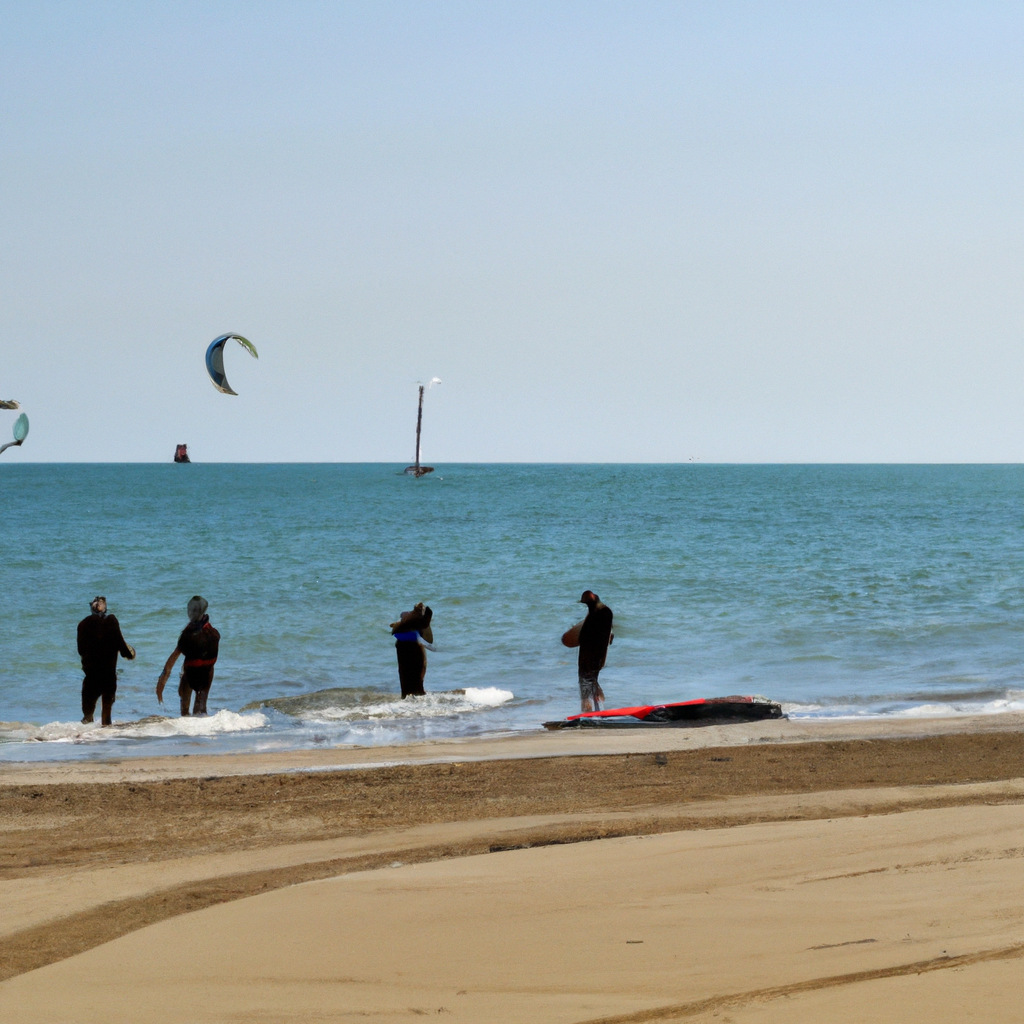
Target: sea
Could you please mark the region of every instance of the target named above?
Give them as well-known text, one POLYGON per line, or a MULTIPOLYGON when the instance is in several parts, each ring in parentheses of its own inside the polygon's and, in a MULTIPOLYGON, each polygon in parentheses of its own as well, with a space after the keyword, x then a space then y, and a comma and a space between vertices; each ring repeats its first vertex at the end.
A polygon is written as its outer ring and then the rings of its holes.
POLYGON ((987 465, 447 465, 418 480, 387 464, 22 464, 0 461, 0 560, 3 582, 0 642, 0 760, 12 762, 413 743, 419 740, 534 731, 579 709, 574 652, 560 645, 560 634, 582 617, 581 592, 592 589, 615 611, 614 639, 601 680, 610 707, 736 694, 760 694, 780 702, 790 718, 869 718, 995 714, 1024 709, 1024 467, 987 465), (137 658, 120 664, 114 728, 82 724, 76 626, 95 594, 104 594, 137 658), (160 705, 155 681, 186 620, 186 602, 201 594, 223 639, 206 717, 178 718, 175 674, 160 705), (435 651, 428 654, 427 697, 401 700, 389 623, 420 600, 432 607, 435 651))

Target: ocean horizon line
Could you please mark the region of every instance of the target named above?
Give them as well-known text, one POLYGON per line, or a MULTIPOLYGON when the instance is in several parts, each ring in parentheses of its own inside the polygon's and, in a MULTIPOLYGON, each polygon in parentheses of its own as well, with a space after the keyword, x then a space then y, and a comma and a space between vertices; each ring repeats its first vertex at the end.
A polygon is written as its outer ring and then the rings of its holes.
MULTIPOLYGON (((434 468, 462 466, 471 467, 498 466, 535 467, 613 466, 630 467, 677 466, 730 467, 744 468, 759 467, 908 467, 994 467, 1024 467, 1024 460, 1017 462, 995 461, 718 461, 695 459, 681 460, 635 461, 613 460, 503 460, 485 461, 465 460, 435 461, 434 468)), ((412 464, 405 460, 297 460, 291 461, 269 460, 192 460, 189 465, 226 466, 366 466, 403 467, 412 464)), ((173 460, 38 460, 12 459, 5 462, 0 462, 0 466, 149 466, 174 465, 173 460)))

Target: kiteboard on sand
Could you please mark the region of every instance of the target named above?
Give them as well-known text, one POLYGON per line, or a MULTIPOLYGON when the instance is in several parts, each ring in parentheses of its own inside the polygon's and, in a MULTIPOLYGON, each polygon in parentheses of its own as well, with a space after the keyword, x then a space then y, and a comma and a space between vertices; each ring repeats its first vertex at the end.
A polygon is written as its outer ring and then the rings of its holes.
MULTIPOLYGON (((405 468, 404 473, 418 478, 424 475, 434 472, 434 467, 421 465, 421 433, 424 393, 426 388, 421 383, 419 387, 419 397, 417 418, 415 463, 405 468)), ((427 388, 432 387, 435 383, 440 384, 441 379, 433 377, 427 388)))
POLYGON ((762 696, 734 696, 691 700, 683 702, 610 709, 573 715, 563 720, 543 723, 546 729, 586 728, 689 727, 724 724, 785 718, 780 705, 762 696))

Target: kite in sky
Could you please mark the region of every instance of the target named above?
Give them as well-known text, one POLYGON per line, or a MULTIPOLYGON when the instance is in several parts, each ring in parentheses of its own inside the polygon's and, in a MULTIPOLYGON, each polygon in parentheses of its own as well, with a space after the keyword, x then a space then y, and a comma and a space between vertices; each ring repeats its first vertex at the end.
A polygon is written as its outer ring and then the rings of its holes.
POLYGON ((209 346, 206 353, 206 367, 211 380, 215 388, 223 394, 238 395, 230 386, 225 375, 223 350, 226 343, 229 339, 234 339, 254 357, 258 359, 258 354, 256 348, 248 339, 236 334, 225 334, 216 338, 209 346))
POLYGON ((13 429, 14 440, 5 444, 0 447, 0 453, 13 446, 21 446, 28 434, 29 430, 29 423, 27 415, 22 413, 15 422, 13 429))

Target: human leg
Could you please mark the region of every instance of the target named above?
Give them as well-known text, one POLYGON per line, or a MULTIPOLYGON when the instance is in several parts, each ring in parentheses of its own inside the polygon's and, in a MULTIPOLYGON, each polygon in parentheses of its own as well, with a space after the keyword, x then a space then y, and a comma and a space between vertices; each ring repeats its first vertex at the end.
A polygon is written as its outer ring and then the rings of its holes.
POLYGON ((421 646, 416 641, 396 641, 396 649, 401 689, 401 695, 403 699, 409 696, 424 695, 423 681, 425 677, 426 659, 421 646))
POLYGON ((190 705, 192 693, 192 688, 183 677, 179 684, 178 692, 180 700, 181 716, 186 717, 190 715, 190 705))
MULTIPOLYGON (((195 695, 192 708, 192 715, 207 714, 207 699, 212 683, 214 671, 212 666, 184 667, 181 677, 181 686, 195 695)), ((183 701, 183 709, 188 707, 188 696, 184 696, 183 701)), ((188 710, 183 710, 182 714, 188 714, 188 710)))
POLYGON ((83 681, 81 697, 83 714, 82 723, 89 724, 93 722, 94 718, 94 713, 100 694, 91 683, 87 676, 83 681))
POLYGON ((102 702, 102 726, 110 726, 112 723, 112 707, 116 698, 116 694, 113 690, 101 694, 102 702))
POLYGON ((599 702, 603 695, 597 682, 597 673, 579 672, 579 684, 581 704, 581 712, 584 713, 599 710, 599 702))

